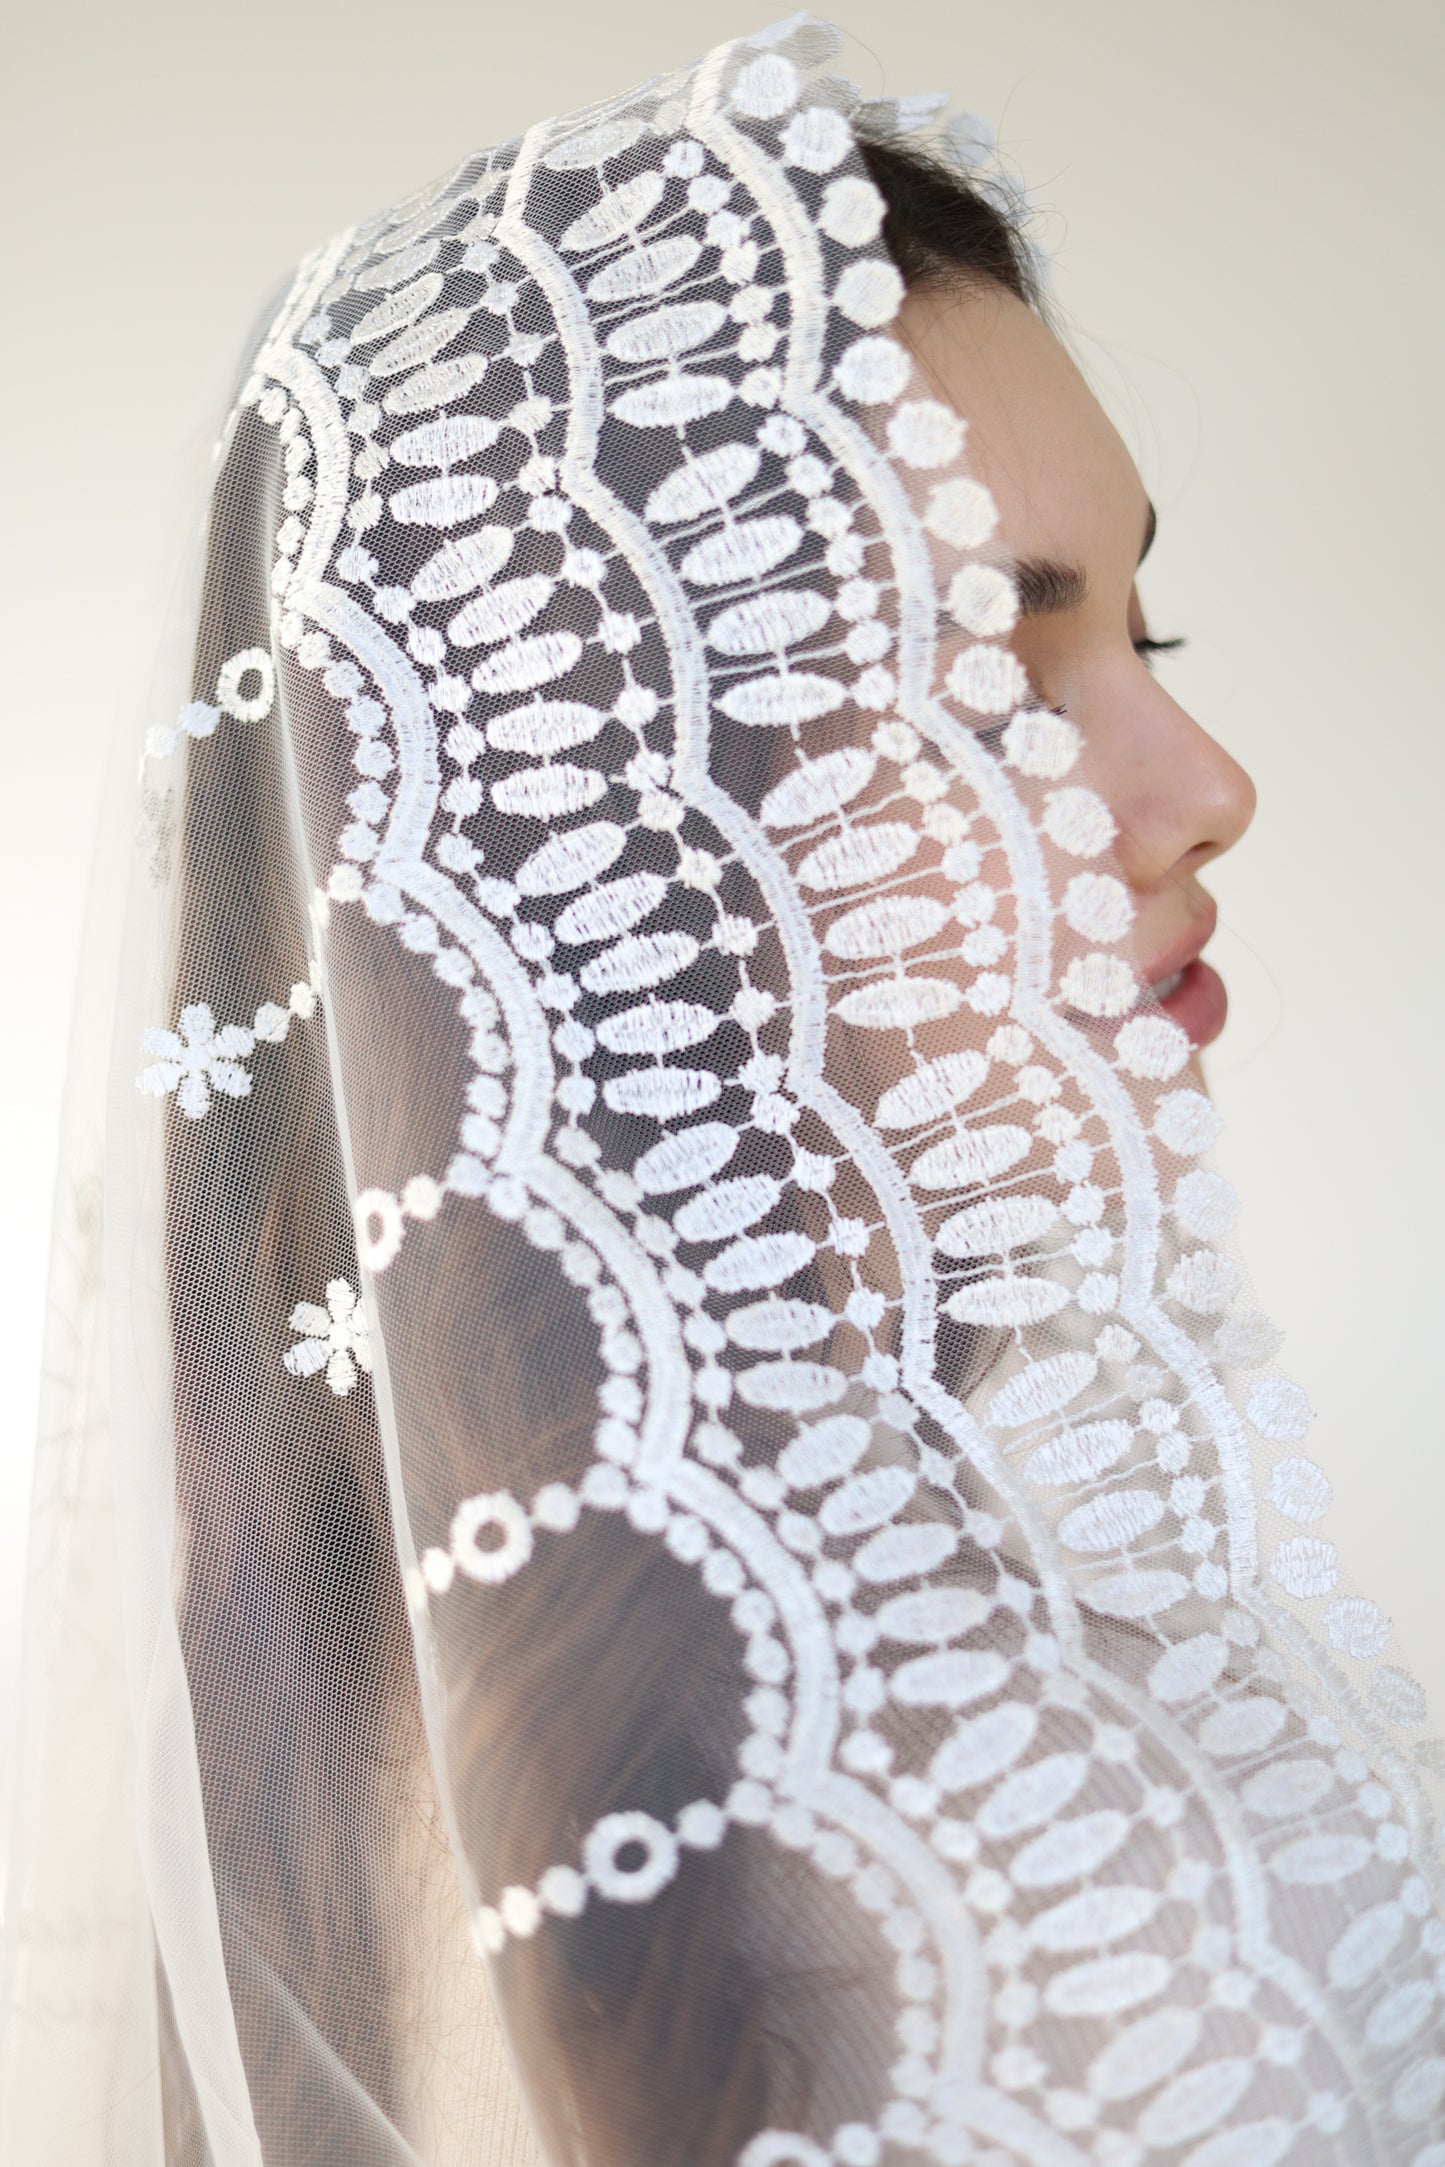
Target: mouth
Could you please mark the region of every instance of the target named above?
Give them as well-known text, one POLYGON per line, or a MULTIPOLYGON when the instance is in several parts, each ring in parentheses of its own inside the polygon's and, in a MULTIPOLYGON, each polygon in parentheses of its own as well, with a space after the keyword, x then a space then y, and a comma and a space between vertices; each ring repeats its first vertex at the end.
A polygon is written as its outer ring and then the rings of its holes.
POLYGON ((1150 991, 1164 1013, 1184 1029, 1194 1047, 1199 1050, 1212 1043, 1221 1034, 1227 1018, 1228 996, 1222 979, 1214 968, 1197 957, 1186 965, 1151 984, 1150 991))
MULTIPOLYGON (((1217 906, 1208 898, 1205 905, 1178 937, 1151 959, 1147 972, 1147 992, 1129 1013, 1137 1014, 1147 1000, 1151 1012, 1156 1007, 1184 1030, 1195 1050, 1203 1049, 1219 1037, 1227 1020, 1228 994, 1219 973, 1202 959, 1201 952, 1216 930, 1217 906)), ((1068 1011, 1072 1023, 1090 1034, 1113 1037, 1125 1018, 1103 1019, 1068 1011)))
POLYGON ((1202 960, 1201 954, 1217 928, 1217 906, 1208 898, 1205 907, 1167 948, 1154 957, 1147 968, 1148 991, 1161 1010, 1185 1031, 1196 1050, 1209 1045, 1222 1033, 1227 1016, 1228 996, 1219 972, 1202 960))

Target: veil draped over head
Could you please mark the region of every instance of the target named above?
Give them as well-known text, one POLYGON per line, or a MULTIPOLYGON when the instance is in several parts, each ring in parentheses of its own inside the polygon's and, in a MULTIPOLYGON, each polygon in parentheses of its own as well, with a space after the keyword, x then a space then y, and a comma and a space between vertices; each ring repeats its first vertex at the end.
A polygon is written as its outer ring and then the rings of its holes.
POLYGON ((1205 1161, 1217 1127, 1180 1030, 1136 982, 1110 809, 1082 780, 1079 731, 1035 700, 1011 649, 1010 539, 968 461, 965 419, 937 400, 889 329, 903 294, 859 138, 932 121, 938 100, 880 112, 828 68, 832 33, 802 18, 482 156, 308 259, 254 354, 219 446, 185 683, 144 739, 102 1153, 63 1186, 7 1916, 0 2154, 18 2167, 382 2167, 954 2167, 1443 2167, 1445 1925, 1431 1792, 1445 1763, 1382 1611, 1341 1581, 1302 1391, 1271 1367, 1278 1336, 1240 1290, 1233 1190, 1205 1161))

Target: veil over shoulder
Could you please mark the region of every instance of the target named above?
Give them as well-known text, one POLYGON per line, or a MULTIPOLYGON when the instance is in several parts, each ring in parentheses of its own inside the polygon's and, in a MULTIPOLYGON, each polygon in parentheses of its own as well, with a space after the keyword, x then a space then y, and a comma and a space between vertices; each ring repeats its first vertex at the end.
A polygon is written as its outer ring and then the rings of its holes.
MULTIPOLYGON (((881 110, 832 72, 827 26, 798 17, 607 104, 537 126, 316 251, 257 344, 219 445, 184 684, 144 737, 106 1098, 57 1248, 52 1413, 40 1472, 0 2016, 0 2157, 27 2167, 471 2163, 492 2167, 1445 2167, 1445 1889, 1436 1842, 1443 1754, 1381 1608, 1342 1580, 1302 1389, 1282 1375, 1230 1243, 1237 1210, 1184 1034, 1137 981, 1110 808, 1085 780, 1079 730, 1037 700, 1014 653, 1010 544, 965 436, 891 331, 903 292, 859 139, 938 124, 936 100, 881 110)), ((1008 185, 967 126, 952 141, 986 190, 1008 185)))

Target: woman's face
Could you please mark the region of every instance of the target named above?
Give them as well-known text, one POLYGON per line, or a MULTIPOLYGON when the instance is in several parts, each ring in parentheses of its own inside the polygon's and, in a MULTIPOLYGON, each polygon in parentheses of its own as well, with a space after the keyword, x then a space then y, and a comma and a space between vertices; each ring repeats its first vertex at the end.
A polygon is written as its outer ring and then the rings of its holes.
POLYGON ((904 301, 898 328, 926 379, 968 423, 969 470, 992 491, 1021 603, 1011 643, 1040 699, 1070 717, 1084 735, 1082 770, 1115 815, 1117 860, 1137 903, 1132 950, 1136 967, 1198 1048, 1223 1029, 1227 1000, 1221 979, 1198 955, 1215 929, 1216 906, 1199 881, 1203 867, 1239 839, 1254 813, 1255 795, 1249 776, 1171 697, 1150 671, 1148 634, 1134 580, 1153 536, 1153 512, 1128 452, 1061 344, 1027 307, 997 285, 980 288, 916 289, 904 301))

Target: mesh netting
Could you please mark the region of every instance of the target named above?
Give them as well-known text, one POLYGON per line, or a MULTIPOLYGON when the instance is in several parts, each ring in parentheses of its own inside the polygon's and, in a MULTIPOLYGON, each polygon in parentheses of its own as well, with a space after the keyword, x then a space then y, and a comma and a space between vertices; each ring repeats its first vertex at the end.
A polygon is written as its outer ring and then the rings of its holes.
POLYGON ((1445 2161, 1432 1742, 1381 1610, 1341 1583, 1301 1391, 1270 1368, 1277 1337, 1241 1291, 1230 1186, 1203 1162, 1217 1129, 1180 1028, 1137 981, 1129 886, 1074 723, 1036 702, 1014 653, 1009 538, 964 456, 964 428, 890 331, 903 294, 855 136, 866 120, 806 23, 483 156, 308 261, 256 354, 220 447, 188 703, 147 737, 105 1169, 106 1247, 75 1250, 66 1456, 42 1482, 35 1618, 50 1728, 30 1758, 3 2126, 27 2162, 551 2162, 602 2167, 1062 2166, 1335 2167, 1445 2161), (109 1308, 109 1398, 84 1349, 109 1308))

